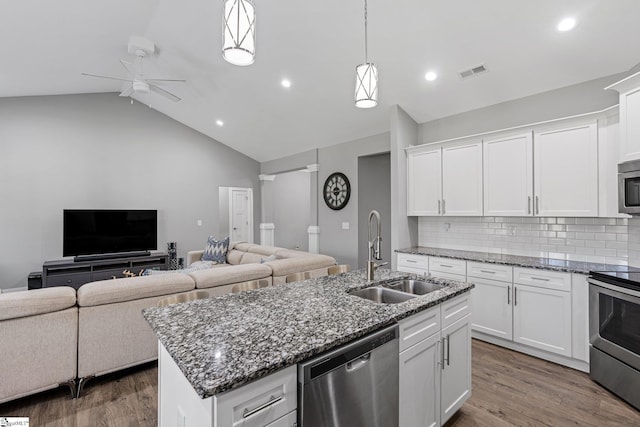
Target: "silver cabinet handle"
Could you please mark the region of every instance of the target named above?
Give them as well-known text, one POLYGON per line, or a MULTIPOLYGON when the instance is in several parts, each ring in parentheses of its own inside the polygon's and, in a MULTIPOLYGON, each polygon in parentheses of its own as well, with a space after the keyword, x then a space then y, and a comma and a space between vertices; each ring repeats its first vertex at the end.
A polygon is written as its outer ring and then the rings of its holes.
POLYGON ((440 216, 441 212, 441 200, 438 200, 438 213, 440 216))
POLYGON ((548 278, 543 278, 532 276, 531 279, 534 280, 548 282, 551 280, 548 278))
POLYGON ((275 404, 282 400, 284 398, 284 394, 281 395, 277 397, 272 395, 267 402, 251 410, 245 408, 243 412, 243 418, 247 418, 256 413, 262 411, 262 410, 275 404))
POLYGON ((509 287, 505 288, 507 289, 507 304, 510 305, 510 289, 509 287))
POLYGON ((450 364, 450 335, 448 334, 446 338, 447 344, 447 356, 446 360, 447 362, 447 366, 451 365, 450 364))
POLYGON ((439 264, 441 267, 452 268, 454 267, 452 265, 440 264, 439 264))
POLYGON ((514 306, 517 306, 517 287, 514 286, 514 296, 513 294, 514 302, 514 306))
POLYGON ((527 214, 531 214, 531 196, 528 196, 527 209, 527 214))
POLYGON ((496 274, 496 272, 495 271, 483 270, 479 270, 483 273, 490 274, 496 274))
POLYGON ((415 260, 406 259, 405 262, 410 263, 417 263, 417 261, 415 260))
POLYGON ((535 206, 536 214, 539 214, 539 198, 536 194, 535 199, 535 206))
POLYGON ((441 350, 441 361, 442 359, 441 365, 441 369, 444 370, 445 368, 445 347, 444 342, 446 339, 447 338, 443 338, 441 342, 440 340, 441 350))
POLYGON ((444 216, 445 212, 445 201, 443 198, 442 203, 442 213, 444 216))

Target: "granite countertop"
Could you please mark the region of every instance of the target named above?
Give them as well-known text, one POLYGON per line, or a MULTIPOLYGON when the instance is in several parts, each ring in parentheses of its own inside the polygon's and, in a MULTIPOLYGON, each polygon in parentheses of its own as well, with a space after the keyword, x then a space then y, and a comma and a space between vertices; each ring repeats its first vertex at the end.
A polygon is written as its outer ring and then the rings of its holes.
POLYGON ((376 272, 376 282, 367 282, 365 269, 338 275, 325 277, 163 307, 143 309, 143 315, 196 392, 203 399, 246 383, 372 332, 403 318, 470 290, 474 286, 468 283, 427 277, 428 282, 443 284, 446 288, 397 304, 380 304, 346 293, 352 290, 366 287, 395 278, 416 276, 380 268, 376 272))
POLYGON ((562 260, 558 259, 510 255, 485 252, 480 252, 461 250, 427 247, 418 246, 404 249, 398 249, 394 252, 402 253, 442 257, 470 261, 508 265, 520 267, 558 271, 574 273, 587 274, 591 271, 629 271, 631 270, 640 272, 639 268, 631 267, 624 265, 619 265, 596 263, 562 260))

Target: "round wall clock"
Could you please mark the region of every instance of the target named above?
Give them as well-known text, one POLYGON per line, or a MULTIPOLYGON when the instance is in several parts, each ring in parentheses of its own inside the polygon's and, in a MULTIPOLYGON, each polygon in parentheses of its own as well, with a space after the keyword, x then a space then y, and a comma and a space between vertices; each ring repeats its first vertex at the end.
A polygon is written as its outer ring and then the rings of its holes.
POLYGON ((345 207, 349 201, 351 190, 350 183, 347 177, 343 173, 335 172, 330 175, 325 182, 323 193, 325 202, 330 209, 339 210, 345 207))

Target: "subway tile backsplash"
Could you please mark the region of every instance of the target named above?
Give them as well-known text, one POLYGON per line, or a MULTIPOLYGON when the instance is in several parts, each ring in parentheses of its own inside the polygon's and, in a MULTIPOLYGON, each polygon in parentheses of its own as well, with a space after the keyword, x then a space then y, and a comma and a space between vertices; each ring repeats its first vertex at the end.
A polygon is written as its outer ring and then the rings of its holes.
POLYGON ((640 218, 566 218, 508 217, 419 217, 419 245, 424 246, 481 251, 517 255, 544 257, 579 261, 640 266, 640 218))

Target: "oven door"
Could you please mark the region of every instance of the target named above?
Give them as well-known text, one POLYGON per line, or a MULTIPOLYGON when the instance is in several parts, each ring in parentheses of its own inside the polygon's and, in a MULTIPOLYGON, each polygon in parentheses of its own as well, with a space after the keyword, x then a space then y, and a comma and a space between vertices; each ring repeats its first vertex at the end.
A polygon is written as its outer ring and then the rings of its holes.
POLYGON ((628 172, 618 173, 618 196, 619 212, 634 215, 640 215, 640 171, 628 172))
POLYGON ((590 344, 595 347, 640 371, 640 292, 606 283, 589 278, 589 324, 590 344))

